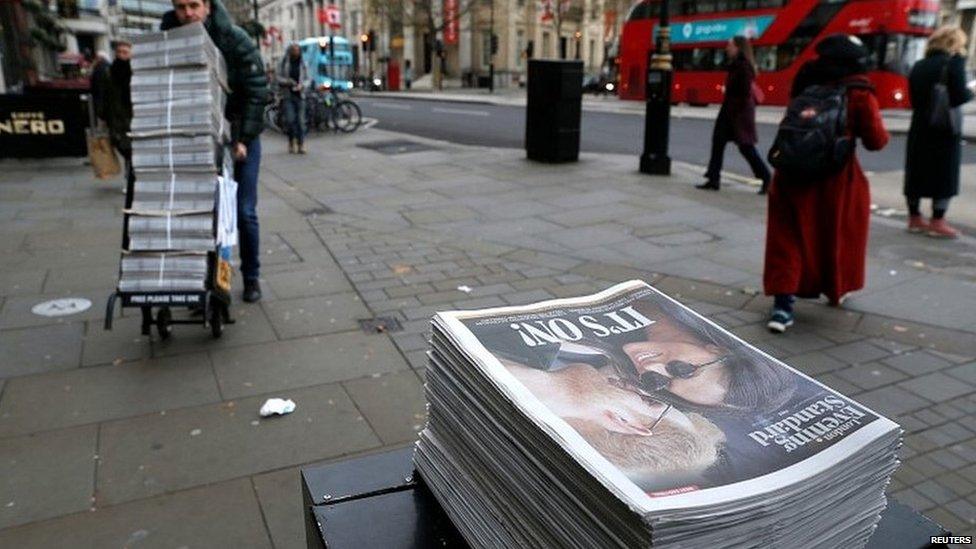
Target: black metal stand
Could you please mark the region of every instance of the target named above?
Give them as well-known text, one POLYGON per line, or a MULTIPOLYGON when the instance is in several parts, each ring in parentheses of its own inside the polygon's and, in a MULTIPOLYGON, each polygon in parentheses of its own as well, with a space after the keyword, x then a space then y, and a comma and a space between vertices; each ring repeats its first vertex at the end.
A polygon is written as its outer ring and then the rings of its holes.
POLYGON ((224 325, 236 323, 230 315, 230 297, 223 292, 207 290, 202 292, 115 292, 107 298, 104 330, 112 330, 116 300, 121 299, 121 308, 139 308, 141 313, 141 335, 151 335, 152 326, 156 326, 159 337, 164 340, 172 336, 172 326, 178 324, 189 324, 202 325, 209 328, 214 338, 222 337, 224 325), (171 308, 185 308, 202 312, 198 318, 174 319, 171 308), (155 316, 152 309, 156 309, 155 316))
MULTIPOLYGON (((465 549, 469 547, 417 474, 412 470, 413 446, 403 449, 302 469, 303 510, 308 549, 362 549, 366 547, 381 547, 385 549, 417 549, 436 548, 465 549)), ((880 522, 866 549, 940 549, 948 546, 944 544, 929 544, 931 536, 949 536, 944 528, 905 505, 890 500, 880 522)))

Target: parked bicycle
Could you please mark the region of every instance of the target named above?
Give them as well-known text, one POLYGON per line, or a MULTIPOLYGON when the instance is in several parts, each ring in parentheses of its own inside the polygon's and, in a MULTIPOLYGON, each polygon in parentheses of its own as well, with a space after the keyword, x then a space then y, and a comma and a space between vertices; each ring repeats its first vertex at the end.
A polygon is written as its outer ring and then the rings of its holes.
POLYGON ((310 103, 306 105, 306 112, 308 116, 308 128, 320 131, 330 129, 335 132, 341 131, 347 133, 355 131, 362 124, 362 116, 360 108, 356 103, 344 96, 340 96, 336 89, 326 84, 308 95, 310 103))
MULTIPOLYGON (((311 90, 306 94, 305 101, 306 124, 308 129, 320 132, 328 130, 347 133, 355 131, 362 123, 361 111, 358 105, 350 99, 340 96, 337 91, 326 85, 319 89, 311 90)), ((282 103, 283 98, 280 94, 276 93, 273 100, 265 109, 265 123, 268 128, 281 132, 284 125, 282 103)))

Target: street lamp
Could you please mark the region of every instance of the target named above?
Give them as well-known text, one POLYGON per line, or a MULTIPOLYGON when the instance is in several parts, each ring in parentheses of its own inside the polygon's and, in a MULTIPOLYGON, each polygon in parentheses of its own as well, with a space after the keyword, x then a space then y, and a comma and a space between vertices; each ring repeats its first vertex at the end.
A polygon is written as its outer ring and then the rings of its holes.
POLYGON ((671 90, 673 70, 670 48, 669 0, 661 0, 659 20, 654 52, 649 58, 645 84, 646 106, 644 144, 643 152, 640 158, 640 172, 655 175, 671 175, 671 160, 668 154, 671 90))
POLYGON ((582 32, 578 30, 574 34, 574 39, 576 48, 575 55, 576 60, 581 60, 581 46, 582 32))

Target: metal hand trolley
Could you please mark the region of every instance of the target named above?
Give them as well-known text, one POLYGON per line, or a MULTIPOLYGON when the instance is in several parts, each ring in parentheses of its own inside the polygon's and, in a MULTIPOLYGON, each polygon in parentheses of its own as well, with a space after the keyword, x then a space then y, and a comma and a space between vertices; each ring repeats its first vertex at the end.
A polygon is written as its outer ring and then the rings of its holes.
MULTIPOLYGON (((154 325, 161 340, 167 340, 172 334, 172 326, 178 324, 197 324, 209 328, 214 338, 221 338, 225 325, 236 323, 230 314, 231 298, 229 292, 215 287, 204 291, 192 292, 178 291, 114 292, 108 297, 104 326, 104 330, 111 330, 116 300, 121 300, 121 308, 140 308, 142 318, 141 335, 150 335, 154 325), (172 309, 185 308, 191 311, 191 318, 173 318, 172 309)), ((207 262, 215 266, 218 260, 211 258, 207 262)), ((208 279, 213 279, 213 276, 208 274, 208 279)))

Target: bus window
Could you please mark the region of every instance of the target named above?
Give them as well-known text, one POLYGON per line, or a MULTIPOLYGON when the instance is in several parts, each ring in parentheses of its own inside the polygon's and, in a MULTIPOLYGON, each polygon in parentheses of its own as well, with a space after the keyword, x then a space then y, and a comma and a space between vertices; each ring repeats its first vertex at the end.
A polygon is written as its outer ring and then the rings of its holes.
POLYGON ((777 70, 778 65, 777 50, 778 50, 777 46, 761 46, 754 49, 755 60, 759 71, 764 72, 769 72, 777 70))
POLYGON ((897 34, 871 34, 859 36, 869 52, 869 61, 868 66, 869 70, 881 70, 907 76, 913 65, 924 56, 927 39, 923 37, 897 34))

